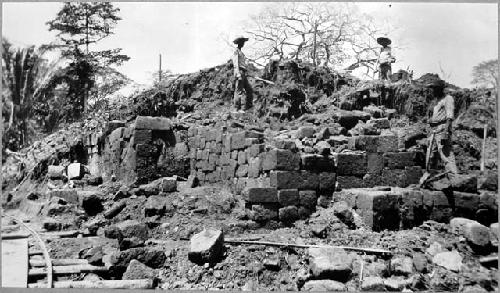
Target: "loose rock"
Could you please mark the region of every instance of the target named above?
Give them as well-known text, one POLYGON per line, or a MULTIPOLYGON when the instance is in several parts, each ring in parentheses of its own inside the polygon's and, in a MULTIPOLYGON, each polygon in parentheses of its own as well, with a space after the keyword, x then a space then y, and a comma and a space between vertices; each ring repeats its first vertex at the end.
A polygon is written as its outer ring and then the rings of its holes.
POLYGON ((190 249, 188 255, 189 260, 193 262, 198 264, 209 263, 216 263, 222 258, 224 250, 224 238, 223 234, 221 230, 209 229, 205 229, 201 232, 196 234, 191 238, 190 245, 190 249))

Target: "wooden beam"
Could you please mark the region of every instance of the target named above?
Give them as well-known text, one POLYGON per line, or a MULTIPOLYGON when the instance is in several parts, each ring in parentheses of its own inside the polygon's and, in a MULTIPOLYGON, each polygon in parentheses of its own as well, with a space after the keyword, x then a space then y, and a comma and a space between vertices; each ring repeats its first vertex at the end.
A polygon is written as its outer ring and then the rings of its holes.
MULTIPOLYGON (((60 266, 53 266, 53 275, 62 275, 82 273, 97 272, 107 272, 109 267, 101 266, 96 266, 83 264, 83 265, 60 266)), ((46 268, 35 268, 28 271, 28 277, 35 277, 44 276, 48 273, 46 268)))
MULTIPOLYGON (((92 289, 153 289, 153 280, 147 279, 140 279, 138 280, 111 280, 89 281, 58 281, 54 282, 54 288, 69 288, 92 289)), ((44 288, 44 284, 34 283, 28 285, 28 288, 44 288)))
MULTIPOLYGON (((55 266, 62 266, 81 265, 87 265, 89 264, 87 259, 53 259, 51 263, 55 266)), ((31 267, 44 267, 47 265, 46 264, 45 260, 29 260, 29 263, 31 267)))

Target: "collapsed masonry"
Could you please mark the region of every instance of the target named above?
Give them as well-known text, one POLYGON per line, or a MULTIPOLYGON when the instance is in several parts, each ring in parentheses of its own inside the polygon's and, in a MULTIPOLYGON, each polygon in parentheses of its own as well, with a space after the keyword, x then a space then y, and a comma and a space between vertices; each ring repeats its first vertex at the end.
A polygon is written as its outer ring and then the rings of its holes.
MULTIPOLYGON (((417 149, 405 149, 402 140, 389 130, 389 120, 385 118, 368 119, 367 123, 383 130, 380 135, 370 135, 344 136, 346 129, 337 123, 320 127, 312 125, 300 127, 291 131, 282 131, 274 138, 256 127, 234 127, 188 126, 174 123, 167 118, 140 116, 128 126, 118 121, 111 122, 96 151, 96 145, 87 145, 95 155, 91 161, 91 169, 98 170, 106 180, 112 177, 129 182, 146 183, 161 177, 177 175, 183 177, 196 176, 202 184, 224 183, 233 187, 235 192, 243 195, 250 218, 261 223, 276 220, 287 223, 306 218, 314 211, 320 198, 346 202, 361 215, 366 225, 374 230, 408 228, 418 225, 429 219, 447 223, 451 217, 460 216, 476 219, 487 219, 496 213, 497 208, 494 195, 478 194, 475 186, 466 193, 451 190, 431 191, 408 186, 418 183, 422 173, 424 153, 417 149), (367 189, 378 186, 390 186, 385 188, 367 189)), ((89 139, 86 143, 99 144, 96 139, 89 139)))

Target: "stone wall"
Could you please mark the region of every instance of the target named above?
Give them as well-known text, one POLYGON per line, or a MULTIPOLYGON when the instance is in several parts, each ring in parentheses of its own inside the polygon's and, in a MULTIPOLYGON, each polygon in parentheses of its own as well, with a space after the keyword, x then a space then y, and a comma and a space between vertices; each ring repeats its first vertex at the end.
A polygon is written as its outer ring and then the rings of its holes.
POLYGON ((382 186, 391 186, 404 187, 418 183, 423 173, 423 167, 425 159, 425 155, 420 151, 407 151, 398 149, 398 137, 394 135, 361 135, 348 138, 348 149, 352 151, 336 154, 337 170, 337 180, 342 188, 356 188, 382 186))
MULTIPOLYGON (((274 220, 290 223, 301 218, 306 218, 315 210, 320 196, 335 201, 344 200, 360 214, 366 225, 375 230, 407 228, 422 224, 426 220, 446 222, 453 216, 469 217, 478 220, 491 218, 497 206, 494 196, 475 193, 431 191, 406 187, 418 183, 423 171, 424 155, 421 150, 406 150, 393 132, 386 132, 381 135, 359 135, 347 137, 339 134, 333 127, 302 126, 292 131, 283 131, 272 137, 258 128, 194 126, 173 125, 171 121, 165 118, 140 116, 128 126, 119 121, 110 122, 98 147, 97 159, 95 159, 96 145, 89 146, 89 152, 98 163, 98 167, 103 177, 115 177, 126 182, 146 183, 161 177, 177 175, 185 178, 194 174, 202 185, 218 183, 229 184, 237 194, 242 194, 249 217, 258 222, 274 220)), ((94 144, 96 139, 90 138, 87 144, 94 144)))
MULTIPOLYGON (((109 123, 98 147, 98 158, 92 160, 91 168, 98 169, 100 174, 103 178, 108 179, 113 176, 120 180, 130 183, 136 182, 140 184, 149 182, 157 178, 177 175, 186 178, 189 174, 189 151, 184 137, 187 131, 172 125, 169 119, 160 117, 138 116, 134 122, 127 126, 124 122, 114 121, 109 123)), ((95 146, 89 146, 93 153, 95 146)))
POLYGON ((243 194, 252 218, 259 221, 277 220, 288 222, 307 217, 314 211, 319 195, 330 197, 336 188, 370 187, 383 185, 405 187, 411 184, 417 183, 422 174, 419 158, 419 152, 398 151, 398 141, 395 135, 373 136, 363 135, 344 139, 347 149, 339 153, 329 152, 341 139, 336 140, 334 136, 322 135, 323 139, 317 140, 315 148, 302 147, 302 142, 314 136, 319 131, 314 127, 302 127, 297 130, 293 138, 265 138, 263 132, 255 130, 243 130, 231 132, 226 129, 215 129, 208 127, 191 127, 188 131, 188 143, 191 161, 191 174, 195 174, 201 183, 229 182, 233 185, 236 192, 243 194))
POLYGON ((447 223, 454 217, 463 217, 476 220, 481 223, 488 226, 494 221, 498 212, 498 205, 495 192, 483 191, 479 193, 470 193, 454 191, 442 192, 416 188, 403 188, 394 187, 390 188, 382 188, 378 190, 359 188, 355 188, 334 193, 334 201, 344 201, 361 216, 366 226, 376 231, 387 229, 394 230, 402 228, 406 229, 421 225, 425 220, 447 223))

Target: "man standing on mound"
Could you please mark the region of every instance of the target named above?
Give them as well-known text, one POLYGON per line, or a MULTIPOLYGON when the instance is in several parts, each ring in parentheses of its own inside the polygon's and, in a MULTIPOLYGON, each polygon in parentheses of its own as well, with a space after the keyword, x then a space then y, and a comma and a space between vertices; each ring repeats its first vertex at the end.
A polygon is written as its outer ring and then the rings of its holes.
POLYGON ((239 36, 232 42, 238 46, 234 53, 232 61, 234 66, 235 88, 233 102, 234 107, 235 111, 242 113, 251 108, 253 103, 252 90, 247 78, 248 69, 245 56, 241 50, 248 38, 242 37, 244 36, 239 36))
POLYGON ((439 99, 439 101, 433 109, 433 113, 429 122, 431 127, 431 134, 429 140, 430 153, 430 158, 428 158, 431 167, 436 168, 439 158, 444 163, 445 169, 448 172, 452 174, 458 174, 458 170, 455 161, 455 159, 452 148, 452 124, 454 117, 454 97, 445 93, 445 82, 442 80, 437 80, 426 85, 433 91, 433 95, 439 99))

